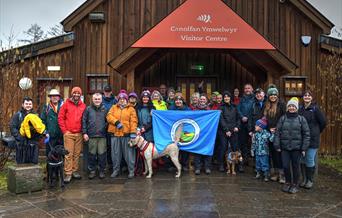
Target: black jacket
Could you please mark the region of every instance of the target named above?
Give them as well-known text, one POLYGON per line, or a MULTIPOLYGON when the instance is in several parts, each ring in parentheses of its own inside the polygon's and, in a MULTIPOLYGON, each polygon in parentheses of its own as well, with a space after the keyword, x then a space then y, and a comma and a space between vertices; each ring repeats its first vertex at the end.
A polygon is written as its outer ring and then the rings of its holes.
POLYGON ((240 128, 240 119, 236 106, 234 106, 233 104, 229 104, 231 105, 225 103, 220 107, 221 113, 219 122, 220 130, 223 130, 221 131, 225 132, 231 131, 232 132, 235 127, 240 128))
POLYGON ((302 104, 299 109, 299 114, 305 117, 310 129, 310 148, 319 148, 320 138, 320 134, 324 129, 326 126, 326 119, 324 115, 316 104, 310 104, 306 109, 302 104))
POLYGON ((268 126, 268 129, 274 128, 276 127, 279 120, 286 112, 286 103, 281 100, 279 100, 277 104, 277 109, 276 113, 274 117, 272 117, 268 115, 266 115, 267 122, 268 126))
POLYGON ((26 115, 30 113, 23 109, 21 109, 21 110, 15 113, 11 119, 10 124, 10 131, 12 136, 18 141, 22 141, 24 137, 20 135, 19 129, 20 131, 21 124, 23 121, 26 115))
POLYGON ((254 103, 253 103, 251 115, 250 119, 248 119, 248 125, 249 131, 254 131, 255 129, 255 125, 257 120, 262 118, 264 116, 264 112, 265 106, 267 100, 265 97, 260 106, 260 103, 256 98, 254 103))
POLYGON ((298 113, 287 113, 279 119, 277 126, 277 130, 275 134, 274 145, 275 149, 279 149, 284 150, 291 151, 295 150, 304 151, 309 147, 310 141, 310 130, 306 120, 303 116, 298 115, 298 113))
POLYGON ((106 136, 107 124, 106 118, 107 112, 108 112, 103 104, 102 103, 100 107, 96 107, 93 105, 87 107, 83 114, 82 119, 82 133, 84 134, 88 134, 89 137, 104 137, 106 136))

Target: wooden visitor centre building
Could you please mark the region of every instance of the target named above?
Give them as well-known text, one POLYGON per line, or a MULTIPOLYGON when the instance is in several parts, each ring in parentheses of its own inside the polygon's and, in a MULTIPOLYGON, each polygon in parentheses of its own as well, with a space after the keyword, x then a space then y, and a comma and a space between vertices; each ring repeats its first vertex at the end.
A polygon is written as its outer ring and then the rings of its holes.
POLYGON ((326 113, 330 124, 323 134, 321 153, 340 154, 342 150, 342 122, 331 122, 336 112, 328 107, 330 103, 338 99, 329 99, 331 88, 319 69, 329 68, 323 64, 326 59, 334 55, 341 55, 342 42, 327 36, 334 25, 309 3, 305 0, 88 0, 61 22, 67 34, 0 53, 1 57, 1 95, 3 102, 1 106, 6 115, 5 120, 20 107, 22 97, 27 95, 32 96, 36 107, 46 102, 47 94, 51 88, 58 88, 65 99, 69 96, 72 86, 81 86, 87 104, 92 93, 101 91, 107 83, 111 84, 116 94, 122 88, 139 93, 144 88, 157 88, 161 83, 181 89, 184 97, 188 100, 200 82, 204 80, 204 89, 209 94, 213 91, 233 90, 235 88, 242 90, 244 83, 250 83, 255 87, 267 88, 270 83, 276 84, 280 91, 282 98, 287 99, 293 96, 301 96, 305 89, 311 89, 326 113), (16 84, 24 76, 31 78, 34 86, 27 92, 16 87, 12 90, 7 89, 9 81, 16 84))

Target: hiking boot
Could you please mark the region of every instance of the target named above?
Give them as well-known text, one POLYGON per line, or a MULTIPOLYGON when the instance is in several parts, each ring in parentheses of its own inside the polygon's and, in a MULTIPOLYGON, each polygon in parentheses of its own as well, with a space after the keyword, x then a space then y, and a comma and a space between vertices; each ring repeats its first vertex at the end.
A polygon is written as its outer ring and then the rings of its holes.
POLYGON ((294 194, 298 192, 299 190, 297 186, 298 185, 292 185, 289 190, 288 192, 292 194, 294 194))
POLYGON ((285 184, 285 178, 284 173, 279 173, 279 183, 281 184, 285 184))
POLYGON ((185 166, 183 166, 182 169, 184 172, 188 172, 189 171, 189 167, 185 166))
POLYGON ((309 189, 311 189, 313 186, 313 182, 310 180, 308 180, 306 184, 305 183, 304 188, 309 189))
POLYGON ((261 173, 259 172, 257 172, 255 178, 256 179, 260 179, 261 177, 261 173))
POLYGON ((268 182, 270 180, 270 176, 269 173, 265 173, 264 180, 266 182, 268 182))
POLYGON ((89 176, 88 174, 88 179, 90 179, 90 180, 95 178, 96 176, 96 172, 94 171, 90 171, 89 176))
POLYGON ((218 172, 225 172, 225 169, 223 165, 220 165, 218 170, 220 171, 218 172))
POLYGON ((275 174, 270 178, 270 180, 275 182, 278 181, 278 176, 279 175, 275 174))
POLYGON ((290 184, 286 183, 282 186, 282 189, 281 189, 283 192, 287 192, 288 193, 290 189, 290 184))
POLYGON ((115 169, 111 175, 111 178, 114 178, 118 176, 119 175, 119 171, 115 171, 115 169))
POLYGON ((195 175, 200 175, 200 170, 198 169, 195 170, 195 175))
POLYGON ((105 174, 102 170, 100 173, 99 171, 99 177, 100 179, 104 179, 105 178, 105 174))
POLYGON ((73 172, 72 175, 73 178, 76 179, 80 180, 82 178, 80 174, 77 172, 73 172))
POLYGON ((211 171, 208 167, 206 170, 205 168, 205 172, 207 175, 211 174, 211 171))
POLYGON ((70 183, 72 178, 72 176, 70 175, 66 175, 64 179, 64 183, 70 183))
POLYGON ((129 173, 127 178, 130 179, 134 178, 134 172, 131 172, 129 173))

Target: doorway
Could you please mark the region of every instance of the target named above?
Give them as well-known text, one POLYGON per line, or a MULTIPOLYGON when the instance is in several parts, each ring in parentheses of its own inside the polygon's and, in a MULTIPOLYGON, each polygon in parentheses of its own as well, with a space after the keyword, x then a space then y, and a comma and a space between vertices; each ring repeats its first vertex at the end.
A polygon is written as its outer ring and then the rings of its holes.
POLYGON ((210 98, 212 92, 217 90, 217 76, 201 76, 195 75, 191 76, 187 75, 179 75, 181 76, 176 76, 176 81, 178 89, 180 89, 182 93, 183 97, 188 104, 190 103, 190 99, 191 95, 195 92, 198 92, 198 87, 201 82, 203 82, 203 92, 207 94, 208 98, 210 98))

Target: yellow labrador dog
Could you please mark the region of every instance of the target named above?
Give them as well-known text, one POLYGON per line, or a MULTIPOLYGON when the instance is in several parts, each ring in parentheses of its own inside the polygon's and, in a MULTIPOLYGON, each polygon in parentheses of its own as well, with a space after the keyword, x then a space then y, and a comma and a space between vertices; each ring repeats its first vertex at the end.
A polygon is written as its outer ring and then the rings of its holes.
POLYGON ((151 142, 146 141, 139 133, 136 138, 130 140, 128 144, 132 147, 137 146, 140 150, 144 157, 145 163, 145 170, 144 175, 146 175, 147 174, 146 178, 151 178, 153 173, 152 166, 152 160, 164 156, 169 156, 174 164, 176 166, 177 170, 175 177, 177 178, 181 176, 181 165, 178 158, 179 156, 179 149, 176 142, 174 143, 169 144, 162 153, 158 153, 158 152, 153 143, 151 142), (148 170, 148 174, 147 173, 148 170))

